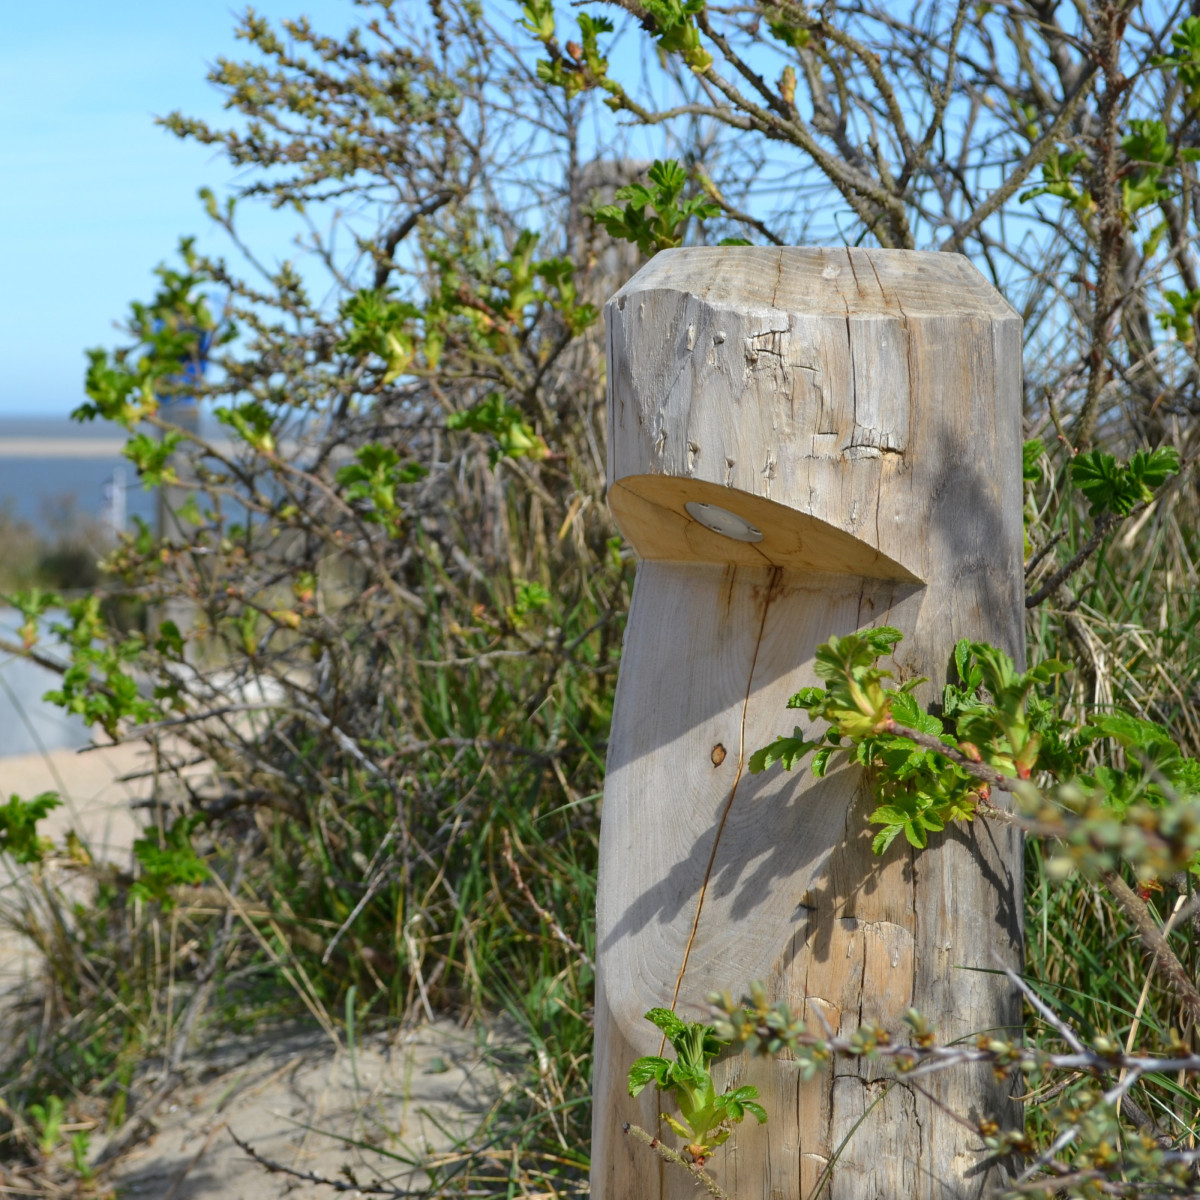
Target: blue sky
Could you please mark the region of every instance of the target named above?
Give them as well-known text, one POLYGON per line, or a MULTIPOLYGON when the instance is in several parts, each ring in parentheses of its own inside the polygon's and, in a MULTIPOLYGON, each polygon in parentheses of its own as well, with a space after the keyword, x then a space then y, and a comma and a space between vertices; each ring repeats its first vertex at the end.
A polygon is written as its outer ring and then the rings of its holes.
MULTIPOLYGON (((53 4, 6 3, 0 51, 0 343, 0 415, 66 415, 81 399, 86 347, 115 342, 114 321, 125 314, 130 300, 151 295, 153 265, 170 256, 180 234, 198 233, 203 249, 225 250, 219 238, 209 234, 195 191, 205 183, 220 193, 233 179, 232 168, 207 148, 182 142, 155 125, 152 118, 176 109, 220 123, 221 97, 205 80, 206 66, 219 56, 239 57, 246 47, 232 36, 238 7, 215 0, 165 3, 160 0, 60 0, 53 4)), ((321 30, 341 34, 360 12, 347 0, 257 0, 255 11, 271 19, 308 15, 321 30)), ((248 228, 258 246, 272 234, 266 213, 262 229, 248 228)), ((275 233, 278 254, 286 253, 286 241, 275 233)))

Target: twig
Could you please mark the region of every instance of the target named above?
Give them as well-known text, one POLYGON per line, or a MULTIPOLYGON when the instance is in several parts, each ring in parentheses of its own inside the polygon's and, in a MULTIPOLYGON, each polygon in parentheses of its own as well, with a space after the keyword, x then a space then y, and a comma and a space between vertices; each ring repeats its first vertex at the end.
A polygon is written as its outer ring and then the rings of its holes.
MULTIPOLYGON (((1000 961, 998 956, 994 955, 1008 978, 1024 995, 1029 1002, 1052 1027, 1056 1029, 1070 1047, 1079 1054, 1085 1052, 1085 1047, 1075 1033, 1033 990, 1012 968, 1000 961)), ((1127 1054, 1131 1048, 1127 1047, 1127 1054)))
MULTIPOLYGON (((1003 791, 1015 794, 1021 781, 1006 775, 995 768, 969 758, 956 748, 929 734, 901 725, 889 719, 885 732, 909 739, 923 747, 945 756, 969 774, 1003 791)), ((989 815, 994 815, 1001 819, 1015 820, 1012 815, 997 809, 989 809, 989 815)))
POLYGON ((0 650, 16 657, 25 659, 59 675, 65 674, 68 665, 57 660, 46 656, 39 652, 10 641, 4 638, 0 638, 0 650))
POLYGON ((1043 546, 1037 550, 1025 568, 1025 578, 1029 577, 1051 551, 1066 535, 1066 531, 1061 531, 1056 534, 1043 546))
POLYGON ((975 208, 970 217, 955 229, 938 248, 943 251, 960 251, 965 239, 974 232, 1015 193, 1030 173, 1059 145, 1064 131, 1072 119, 1078 107, 1091 88, 1098 64, 1092 62, 1084 70, 1072 94, 1067 97, 1054 122, 1033 145, 1024 159, 1010 171, 1004 184, 991 193, 984 203, 975 208))
POLYGON ((374 872, 375 867, 400 826, 402 819, 398 816, 375 852, 372 862, 364 874, 368 881, 368 885, 363 895, 330 940, 321 959, 322 965, 328 964, 337 945, 348 930, 382 885, 392 877, 392 870, 390 866, 374 872))
MULTIPOLYGON (((1022 1183, 1029 1179, 1040 1169, 1052 1164, 1059 1152, 1074 1141, 1081 1129, 1080 1121, 1076 1121, 1062 1131, 1049 1148, 1045 1151, 1022 1173, 1017 1182, 1022 1183)), ((1130 1074, 1127 1078, 1123 1072, 1119 1077, 1117 1083, 1102 1095, 1100 1103, 1105 1106, 1112 1105, 1119 1110, 1121 1100, 1129 1089, 1138 1081, 1139 1075, 1130 1074)))
POLYGON ((1059 589, 1097 550, 1114 526, 1124 519, 1112 513, 1106 512, 1099 517, 1093 534, 1074 556, 1048 579, 1037 591, 1027 596, 1025 602, 1025 608, 1032 609, 1059 589))
MULTIPOLYGON (((1035 607, 1067 581, 1099 547, 1103 541, 1115 527, 1130 518, 1138 518, 1137 528, 1144 516, 1182 484, 1188 471, 1196 460, 1191 456, 1180 462, 1178 471, 1163 489, 1150 500, 1137 505, 1124 515, 1107 512, 1101 515, 1091 537, 1069 561, 1049 578, 1036 592, 1026 597, 1026 609, 1035 607)), ((1038 555, 1027 571, 1027 575, 1045 551, 1064 535, 1059 533, 1038 555)))
POLYGON ((526 883, 515 861, 509 832, 506 828, 502 833, 503 856, 518 888, 526 900, 559 940, 576 954, 594 972, 595 965, 593 960, 579 943, 563 930, 555 918, 539 903, 526 883))
MULTIPOLYGON (((228 911, 222 928, 218 931, 204 965, 197 976, 195 989, 181 1018, 166 1058, 166 1073, 160 1084, 140 1109, 104 1148, 94 1165, 98 1168, 116 1162, 141 1139, 154 1131, 154 1115, 159 1107, 183 1080, 182 1062, 193 1027, 206 1006, 214 977, 226 952, 233 929, 233 913, 228 911)), ((232 888, 239 889, 249 853, 245 849, 238 856, 231 878, 232 888)), ((212 877, 224 888, 219 876, 215 872, 212 877)))
MULTIPOLYGON (((1152 960, 1144 982, 1125 1043, 1125 1054, 1131 1053, 1136 1042, 1137 1036, 1155 972, 1155 961, 1152 960)), ((1123 1100, 1131 1118, 1143 1129, 1149 1127, 1156 1137, 1161 1135, 1161 1131, 1153 1120, 1136 1105, 1129 1096, 1124 1096, 1123 1100)), ((1181 893, 1177 899, 1174 909, 1163 930, 1164 937, 1168 937, 1188 902, 1186 895, 1181 893)), ((1121 1116, 1121 1103, 1117 1108, 1117 1118, 1121 1116)), ((1122 1070, 1121 1077, 1126 1073, 1122 1070)))
POLYGON ((733 1200, 704 1169, 668 1147, 658 1139, 640 1127, 626 1122, 622 1127, 624 1131, 653 1150, 666 1161, 683 1167, 701 1184, 710 1195, 721 1200, 733 1200))
POLYGON ((213 1142, 227 1124, 227 1120, 222 1120, 210 1129, 203 1143, 189 1161, 176 1173, 168 1190, 161 1200, 173 1200, 186 1179, 188 1175, 210 1148, 213 1142))
POLYGON ((747 225, 761 233, 768 241, 777 246, 786 245, 785 241, 770 229, 764 222, 750 214, 740 210, 728 201, 708 174, 701 168, 697 168, 697 176, 704 190, 723 210, 727 216, 740 223, 747 225))
MULTIPOLYGON (((1085 1047, 1081 1052, 1048 1052, 1032 1047, 1001 1041, 998 1046, 991 1037, 982 1037, 976 1042, 962 1041, 947 1045, 904 1044, 889 1039, 873 1046, 872 1055, 880 1060, 897 1063, 901 1080, 917 1078, 970 1064, 987 1063, 1009 1070, 1028 1064, 1042 1069, 1102 1075, 1123 1069, 1138 1078, 1146 1074, 1168 1074, 1182 1071, 1190 1075, 1200 1075, 1200 1053, 1167 1058, 1118 1052, 1104 1053, 1085 1047)), ((786 1040, 787 1048, 817 1047, 826 1055, 857 1059, 862 1057, 862 1049, 852 1039, 843 1037, 823 1037, 806 1031, 786 1040)), ((763 1045, 780 1035, 761 1020, 753 1031, 763 1045)))
POLYGON ((1147 905, 1129 886, 1122 877, 1114 872, 1107 872, 1102 877, 1121 909, 1134 925, 1143 943, 1155 957, 1159 967, 1194 1022, 1200 1023, 1200 994, 1154 920, 1147 905))
POLYGON ((400 242, 404 240, 423 217, 429 216, 459 196, 458 189, 443 188, 439 190, 417 207, 402 221, 387 234, 382 249, 377 258, 374 285, 375 290, 383 289, 387 282, 388 276, 394 266, 393 256, 400 242))
POLYGON ((270 1173, 280 1173, 295 1179, 328 1187, 338 1192, 395 1197, 428 1196, 428 1190, 424 1188, 418 1191, 397 1188, 380 1182, 369 1184, 357 1182, 352 1176, 347 1180, 337 1180, 292 1168, 260 1154, 230 1130, 230 1137, 241 1150, 270 1173))

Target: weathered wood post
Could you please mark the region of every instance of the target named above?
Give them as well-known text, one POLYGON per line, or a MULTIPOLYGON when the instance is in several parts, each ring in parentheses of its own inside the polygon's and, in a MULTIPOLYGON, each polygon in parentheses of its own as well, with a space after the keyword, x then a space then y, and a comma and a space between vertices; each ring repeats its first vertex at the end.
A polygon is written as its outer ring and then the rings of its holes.
MULTIPOLYGON (((903 677, 930 676, 921 695, 938 696, 957 638, 988 639, 1022 660, 1021 320, 964 258, 944 254, 844 249, 708 248, 662 252, 608 302, 609 498, 616 520, 641 557, 625 641, 610 743, 601 836, 592 1197, 603 1200, 693 1197, 696 1183, 620 1132, 626 1120, 656 1131, 662 1099, 650 1088, 631 1101, 624 1076, 636 1055, 661 1052, 659 1035, 642 1014, 658 1004, 697 1020, 708 992, 764 980, 770 992, 848 1036, 868 1019, 896 1029, 910 1004, 932 1018, 944 1040, 1020 1024, 1020 1001, 996 965, 1021 961, 1021 862, 1018 836, 994 823, 953 830, 917 857, 900 838, 881 860, 870 853, 869 796, 857 767, 816 780, 807 769, 749 775, 748 756, 794 723, 783 704, 798 687, 814 683, 813 649, 831 635, 889 623, 906 634, 896 653, 903 677)), ((997 1181, 978 1136, 951 1116, 1013 1123, 1020 1112, 988 1068, 961 1069, 893 1087, 871 1062, 843 1062, 806 1084, 789 1062, 738 1057, 717 1066, 718 1084, 755 1082, 771 1119, 761 1128, 747 1121, 707 1165, 737 1200, 801 1200, 827 1182, 830 1200, 977 1197, 997 1181)))

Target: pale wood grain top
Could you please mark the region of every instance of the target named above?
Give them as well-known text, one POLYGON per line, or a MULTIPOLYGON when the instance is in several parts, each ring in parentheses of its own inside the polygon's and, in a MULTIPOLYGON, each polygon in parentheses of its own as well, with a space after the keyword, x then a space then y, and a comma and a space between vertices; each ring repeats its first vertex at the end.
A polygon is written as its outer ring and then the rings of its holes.
POLYGON ((828 315, 842 310, 849 315, 961 316, 1019 320, 1018 315, 965 256, 947 253, 824 247, 699 247, 659 252, 609 302, 622 308, 634 295, 663 289, 689 293, 710 304, 737 308, 760 307, 801 314, 828 315))

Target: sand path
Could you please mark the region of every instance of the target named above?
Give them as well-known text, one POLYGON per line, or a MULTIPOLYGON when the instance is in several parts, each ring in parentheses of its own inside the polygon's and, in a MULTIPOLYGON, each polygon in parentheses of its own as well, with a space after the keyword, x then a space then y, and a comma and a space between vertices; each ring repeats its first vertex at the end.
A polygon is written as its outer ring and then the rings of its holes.
MULTIPOLYGON (((441 1021, 415 1028, 368 1036, 352 1049, 317 1030, 294 1027, 221 1040, 194 1050, 185 1064, 186 1082, 153 1118, 154 1131, 118 1162, 104 1180, 124 1197, 152 1200, 301 1200, 332 1195, 329 1188, 265 1170, 236 1145, 234 1134, 261 1155, 294 1170, 345 1181, 344 1168, 349 1166, 362 1184, 382 1179, 420 1195, 430 1178, 421 1167, 439 1163, 438 1172, 455 1169, 455 1141, 474 1129, 507 1085, 490 1035, 441 1021)), ((140 824, 134 805, 150 796, 154 766, 143 746, 129 745, 83 753, 67 750, 0 758, 0 803, 15 793, 26 799, 45 791, 59 791, 65 803, 39 827, 45 835, 60 840, 70 828, 80 834, 93 857, 126 867, 140 824)), ((0 920, 0 1006, 13 1003, 37 974, 37 951, 0 920)), ((14 898, 18 868, 0 855, 0 907, 14 898)), ((91 1160, 104 1152, 104 1138, 93 1133, 91 1160)), ((8 1191, 0 1169, 0 1195, 8 1191)), ((152 1071, 144 1090, 153 1091, 152 1071)))
MULTIPOLYGON (((150 777, 122 782, 124 777, 153 767, 142 744, 133 744, 82 753, 65 749, 0 758, 0 804, 16 794, 26 801, 46 791, 58 792, 63 804, 39 824, 39 832, 59 842, 70 828, 75 830, 93 856, 126 867, 139 826, 132 805, 150 794, 150 777)), ((0 920, 0 997, 22 984, 36 967, 29 945, 0 920)), ((0 855, 0 907, 12 902, 22 871, 5 856, 0 855)))

